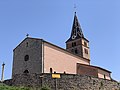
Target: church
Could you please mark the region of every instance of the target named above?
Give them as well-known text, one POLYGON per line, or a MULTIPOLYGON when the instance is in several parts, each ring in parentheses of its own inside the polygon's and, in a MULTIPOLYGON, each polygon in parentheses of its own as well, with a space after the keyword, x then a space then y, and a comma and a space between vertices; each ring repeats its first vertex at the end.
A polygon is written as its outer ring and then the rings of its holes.
POLYGON ((97 78, 101 78, 109 80, 111 80, 111 73, 110 71, 100 67, 91 65, 90 62, 90 53, 89 42, 87 38, 86 39, 83 33, 79 22, 75 11, 74 17, 73 24, 70 37, 69 38, 66 42, 66 49, 60 47, 42 39, 37 38, 27 37, 13 50, 14 54, 13 55, 13 63, 12 74, 12 78, 19 74, 34 74, 51 73, 70 74, 76 74, 92 76, 97 78))

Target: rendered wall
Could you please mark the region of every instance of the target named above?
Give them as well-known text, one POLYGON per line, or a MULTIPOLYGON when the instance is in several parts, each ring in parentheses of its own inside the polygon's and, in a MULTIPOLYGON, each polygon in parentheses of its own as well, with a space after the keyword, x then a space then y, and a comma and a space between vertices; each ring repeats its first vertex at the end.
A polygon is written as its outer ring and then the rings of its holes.
POLYGON ((90 59, 90 55, 89 44, 86 40, 82 39, 82 45, 83 57, 89 59, 90 59), (88 54, 85 53, 85 49, 89 50, 88 51, 88 54), (87 44, 87 48, 85 45, 84 47, 84 42, 88 43, 87 44))
POLYGON ((50 68, 52 68, 54 73, 55 70, 57 73, 63 73, 65 72, 69 74, 76 74, 77 72, 77 68, 76 70, 77 66, 77 63, 80 63, 89 65, 89 61, 87 60, 74 55, 66 51, 59 48, 48 43, 44 43, 44 71, 45 73, 49 73, 50 72, 50 68))
POLYGON ((81 57, 83 57, 83 53, 82 48, 81 39, 77 39, 66 43, 66 50, 72 53, 81 57), (76 43, 76 46, 73 46, 73 43, 76 43), (75 51, 77 48, 77 53, 75 53, 75 51))
POLYGON ((106 72, 102 70, 98 69, 98 77, 101 78, 111 80, 110 73, 106 72), (104 77, 104 75, 105 75, 105 76, 104 77))

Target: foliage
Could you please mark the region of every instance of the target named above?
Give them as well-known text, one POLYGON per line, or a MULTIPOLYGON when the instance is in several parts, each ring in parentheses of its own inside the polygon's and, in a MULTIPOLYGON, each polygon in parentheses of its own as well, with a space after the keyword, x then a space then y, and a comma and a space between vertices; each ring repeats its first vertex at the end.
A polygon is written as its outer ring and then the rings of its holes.
POLYGON ((0 82, 0 90, 31 90, 29 88, 25 87, 20 87, 8 86, 4 84, 1 84, 0 82))
POLYGON ((34 88, 22 87, 9 86, 6 85, 2 83, 0 83, 0 90, 51 90, 49 87, 45 86, 41 88, 34 88))

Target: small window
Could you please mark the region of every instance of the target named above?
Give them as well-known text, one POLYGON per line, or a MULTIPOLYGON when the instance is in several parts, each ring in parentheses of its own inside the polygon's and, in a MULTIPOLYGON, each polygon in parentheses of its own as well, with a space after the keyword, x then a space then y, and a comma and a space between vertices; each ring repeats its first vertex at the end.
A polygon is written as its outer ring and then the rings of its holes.
POLYGON ((76 46, 76 42, 74 42, 74 46, 76 46))
POLYGON ((52 68, 50 68, 50 73, 52 73, 52 68))
POLYGON ((73 42, 72 45, 72 47, 76 46, 76 42, 73 42))
POLYGON ((105 73, 104 75, 104 79, 106 79, 105 73))
POLYGON ((28 41, 26 44, 26 47, 28 47, 28 41))
POLYGON ((25 69, 24 74, 28 74, 29 72, 30 71, 26 70, 25 69))
POLYGON ((78 50, 76 48, 75 50, 75 54, 78 54, 78 50))
POLYGON ((29 55, 25 55, 24 60, 27 61, 29 60, 29 55))
POLYGON ((74 47, 74 44, 72 42, 72 47, 74 47))
POLYGON ((85 50, 85 54, 88 54, 88 51, 85 47, 84 52, 85 50))
POLYGON ((87 47, 87 43, 85 42, 84 41, 84 46, 87 47))

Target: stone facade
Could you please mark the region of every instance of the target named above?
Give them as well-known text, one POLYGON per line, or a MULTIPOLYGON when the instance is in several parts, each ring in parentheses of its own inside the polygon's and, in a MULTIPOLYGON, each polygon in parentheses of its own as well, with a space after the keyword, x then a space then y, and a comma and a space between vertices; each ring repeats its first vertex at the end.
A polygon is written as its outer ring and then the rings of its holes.
POLYGON ((31 73, 32 75, 32 73, 41 74, 42 72, 42 41, 40 38, 39 40, 30 38, 27 38, 23 40, 14 50, 13 62, 12 77, 14 77, 14 75, 19 74, 27 73, 31 73))
POLYGON ((15 75, 15 76, 12 80, 12 85, 17 86, 26 86, 37 87, 46 86, 46 85, 50 87, 52 89, 50 90, 55 90, 55 82, 57 82, 57 90, 120 90, 120 84, 118 82, 110 80, 96 78, 94 77, 83 75, 66 74, 61 74, 60 76, 62 77, 59 79, 53 79, 51 74, 30 74, 32 75, 28 74, 20 74, 22 75, 18 74, 20 75, 15 75))

